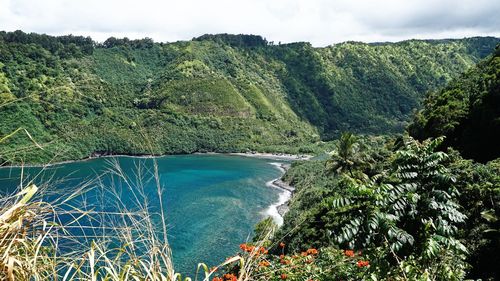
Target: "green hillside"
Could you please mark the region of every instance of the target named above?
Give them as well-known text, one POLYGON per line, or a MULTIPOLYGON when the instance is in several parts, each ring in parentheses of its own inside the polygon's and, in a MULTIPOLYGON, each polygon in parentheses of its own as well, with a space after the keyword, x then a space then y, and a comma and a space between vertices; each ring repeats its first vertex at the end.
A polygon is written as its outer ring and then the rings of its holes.
POLYGON ((455 80, 443 89, 429 94, 425 100, 425 107, 415 117, 409 129, 410 134, 419 139, 446 135, 446 144, 459 150, 466 157, 485 162, 500 157, 500 147, 498 143, 498 135, 500 131, 500 45, 498 45, 494 53, 475 67, 455 80))
POLYGON ((499 40, 495 38, 474 38, 459 40, 417 41, 413 40, 397 43, 367 44, 351 42, 334 45, 324 48, 315 48, 307 43, 275 45, 258 36, 240 35, 206 35, 186 42, 156 43, 149 39, 135 40, 111 38, 99 45, 88 38, 72 36, 55 37, 17 32, 0 32, 0 136, 5 135, 21 127, 27 130, 32 138, 25 134, 17 134, 7 142, 0 162, 43 162, 87 157, 93 153, 157 154, 208 151, 226 152, 256 150, 301 153, 310 152, 312 143, 337 137, 341 131, 348 130, 359 133, 388 133, 401 132, 426 92, 449 82, 491 52, 499 40), (34 149, 33 140, 42 145, 44 150, 34 149))
MULTIPOLYGON (((294 162, 283 179, 296 188, 283 223, 275 237, 275 244, 284 242, 289 252, 297 252, 313 247, 330 254, 331 249, 361 249, 358 259, 369 257, 371 268, 361 273, 348 268, 345 261, 333 271, 342 280, 380 280, 496 280, 500 278, 498 269, 500 242, 498 238, 500 223, 500 156, 498 144, 500 128, 500 89, 499 85, 500 45, 494 52, 471 69, 442 88, 429 94, 408 130, 419 141, 407 136, 378 136, 358 137, 346 132, 335 143, 329 158, 294 162), (343 272, 347 268, 351 271, 343 272)), ((329 266, 336 267, 335 262, 329 262, 329 266)))

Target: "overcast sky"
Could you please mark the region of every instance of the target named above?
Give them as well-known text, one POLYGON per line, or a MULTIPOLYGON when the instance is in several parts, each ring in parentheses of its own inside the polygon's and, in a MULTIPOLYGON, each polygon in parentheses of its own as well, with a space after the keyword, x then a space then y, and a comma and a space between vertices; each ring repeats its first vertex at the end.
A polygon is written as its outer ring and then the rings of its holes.
POLYGON ((94 40, 103 41, 110 36, 136 38, 150 37, 157 41, 169 42, 189 39, 207 33, 257 34, 266 37, 269 41, 282 42, 308 41, 317 47, 350 40, 369 42, 382 41, 396 41, 413 38, 458 38, 482 35, 490 35, 500 37, 500 0, 244 0, 141 0, 137 1, 125 0, 0 0, 0 30, 13 31, 18 29, 28 32, 46 33, 53 35, 69 34, 91 36, 94 40))

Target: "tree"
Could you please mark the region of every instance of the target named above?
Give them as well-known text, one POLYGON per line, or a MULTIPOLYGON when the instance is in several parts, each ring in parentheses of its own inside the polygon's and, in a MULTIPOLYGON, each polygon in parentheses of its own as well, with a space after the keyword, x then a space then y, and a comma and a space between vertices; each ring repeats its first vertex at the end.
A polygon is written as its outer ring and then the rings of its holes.
POLYGON ((418 112, 408 130, 410 135, 421 140, 431 137, 446 136, 445 146, 450 146, 460 151, 462 156, 481 162, 486 162, 498 158, 500 154, 500 146, 498 146, 498 133, 500 129, 500 122, 498 122, 500 115, 500 43, 493 54, 460 77, 454 80, 441 90, 429 94, 425 99, 423 109, 418 112))
MULTIPOLYGON (((8 80, 4 73, 0 71, 0 106, 4 104, 6 104, 14 100, 15 100, 15 96, 12 94, 8 84, 8 80)), ((2 62, 0 63, 0 70, 3 66, 2 62)))
POLYGON ((466 216, 459 211, 460 207, 455 201, 458 193, 454 185, 454 179, 446 165, 448 155, 435 149, 442 143, 443 138, 425 141, 421 143, 410 138, 405 141, 403 149, 396 152, 391 171, 392 176, 378 184, 373 180, 363 184, 353 180, 350 183, 354 192, 351 196, 343 198, 334 198, 331 202, 332 208, 338 210, 339 214, 348 218, 348 222, 341 227, 331 231, 337 242, 352 248, 377 249, 380 262, 394 261, 401 265, 410 263, 415 269, 416 275, 426 272, 435 272, 438 280, 450 280, 461 278, 464 273, 465 246, 456 238, 457 225, 465 221, 466 216), (457 267, 450 268, 447 263, 441 263, 445 257, 453 259, 457 267))
POLYGON ((348 171, 351 177, 354 177, 353 169, 354 170, 361 167, 366 164, 366 156, 361 151, 361 147, 358 141, 358 138, 353 134, 348 132, 344 132, 341 136, 337 144, 336 145, 336 149, 330 153, 330 159, 326 163, 326 168, 329 173, 341 174, 348 171))

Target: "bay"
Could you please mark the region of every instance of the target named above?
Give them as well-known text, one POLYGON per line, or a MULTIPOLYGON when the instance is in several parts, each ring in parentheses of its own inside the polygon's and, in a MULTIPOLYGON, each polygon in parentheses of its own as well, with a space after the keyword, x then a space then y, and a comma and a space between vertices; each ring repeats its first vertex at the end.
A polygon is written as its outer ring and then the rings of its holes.
MULTIPOLYGON (((39 185, 46 186, 47 201, 70 196, 77 186, 88 183, 85 188, 107 192, 89 192, 74 199, 72 204, 81 204, 90 205, 98 203, 109 211, 120 205, 113 202, 119 199, 121 205, 133 211, 136 207, 136 196, 131 190, 139 188, 146 194, 148 205, 153 211, 159 211, 160 200, 158 200, 154 166, 156 160, 167 226, 168 239, 171 247, 176 271, 185 274, 192 275, 198 263, 203 262, 210 266, 217 265, 238 251, 238 245, 252 238, 254 225, 266 216, 269 206, 278 201, 280 191, 265 184, 281 175, 281 171, 273 164, 280 161, 264 159, 225 155, 182 155, 151 158, 121 157, 103 158, 55 165, 43 168, 37 167, 23 168, 22 175, 25 183, 32 180, 39 185), (117 171, 126 177, 116 176, 117 171)), ((20 185, 21 168, 0 168, 0 191, 4 194, 11 192, 20 185)))

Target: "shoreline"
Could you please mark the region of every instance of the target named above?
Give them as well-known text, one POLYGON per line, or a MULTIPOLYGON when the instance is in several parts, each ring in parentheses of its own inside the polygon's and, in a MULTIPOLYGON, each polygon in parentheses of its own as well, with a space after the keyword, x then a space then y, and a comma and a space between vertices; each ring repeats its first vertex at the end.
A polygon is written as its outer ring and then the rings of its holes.
POLYGON ((136 158, 158 158, 172 156, 199 155, 221 155, 234 156, 247 157, 276 160, 294 161, 295 160, 308 160, 312 158, 312 155, 299 155, 280 153, 252 152, 231 152, 227 153, 211 152, 193 152, 195 153, 177 154, 164 154, 160 155, 146 154, 140 154, 136 155, 132 154, 97 154, 84 158, 72 160, 67 160, 63 161, 44 164, 25 164, 21 165, 17 164, 11 165, 0 166, 0 169, 7 168, 42 168, 73 163, 78 162, 83 162, 103 158, 123 157, 136 158))
MULTIPOLYGON (((20 164, 10 165, 0 166, 0 169, 7 168, 42 168, 74 163, 79 162, 84 162, 97 159, 106 158, 120 157, 137 158, 149 158, 162 157, 169 156, 169 154, 163 155, 142 155, 120 154, 110 154, 107 155, 92 156, 80 159, 72 160, 68 160, 51 163, 41 164, 28 164, 18 165, 20 164)), ((180 155, 190 155, 188 154, 177 154, 180 155)), ((170 154, 173 155, 178 155, 176 154, 170 154)))
POLYGON ((281 176, 266 183, 266 186, 278 189, 282 191, 279 195, 278 201, 270 205, 265 212, 265 214, 273 218, 274 222, 280 226, 283 224, 284 215, 288 212, 289 208, 288 204, 292 197, 295 190, 294 186, 291 186, 282 180, 283 176, 290 167, 290 163, 269 163, 279 169, 282 173, 281 176))
MULTIPOLYGON (((96 159, 104 158, 123 157, 144 159, 153 158, 158 158, 172 156, 203 155, 220 155, 246 157, 272 160, 285 161, 309 160, 314 156, 308 155, 299 155, 280 153, 267 153, 255 152, 237 153, 199 152, 188 154, 175 154, 153 155, 110 154, 96 154, 83 159, 71 160, 45 164, 32 164, 16 165, 0 166, 0 169, 19 168, 45 168, 54 166, 88 161, 96 159)), ((265 213, 273 218, 278 225, 282 225, 284 216, 289 210, 288 204, 292 197, 295 190, 296 189, 282 180, 283 176, 290 167, 290 163, 271 163, 270 164, 274 166, 281 171, 281 175, 278 177, 266 183, 266 186, 278 189, 282 191, 279 195, 278 201, 269 206, 265 213)))
POLYGON ((248 157, 279 160, 309 160, 314 156, 304 154, 302 155, 291 154, 281 153, 271 153, 251 152, 248 152, 244 153, 227 153, 227 155, 241 156, 248 157))

